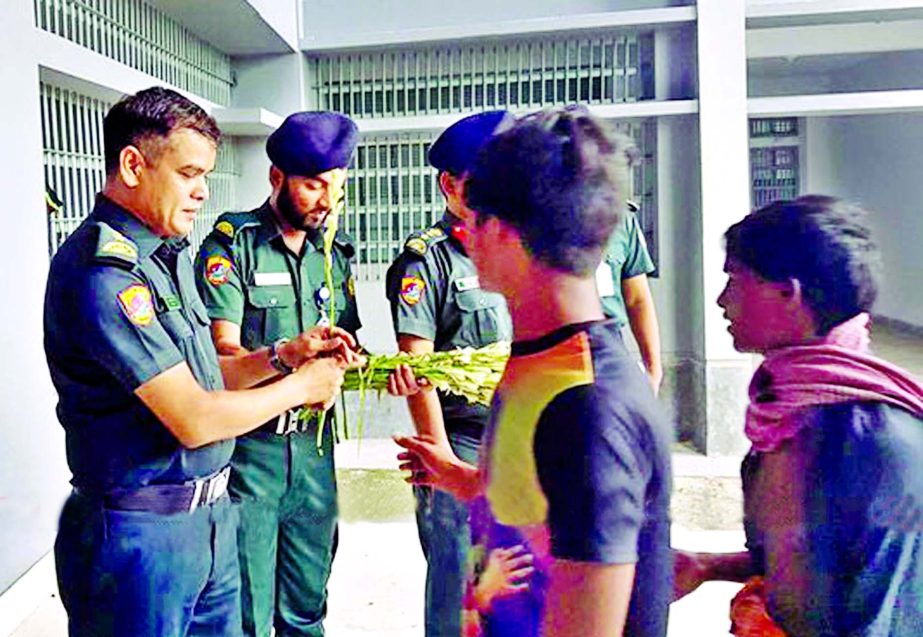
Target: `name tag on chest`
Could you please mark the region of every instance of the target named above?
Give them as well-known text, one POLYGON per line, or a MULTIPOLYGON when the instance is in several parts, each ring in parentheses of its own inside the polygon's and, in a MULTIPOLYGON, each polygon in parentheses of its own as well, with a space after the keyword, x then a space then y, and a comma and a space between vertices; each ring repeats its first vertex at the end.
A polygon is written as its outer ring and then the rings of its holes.
POLYGON ((480 285, 479 280, 477 276, 472 276, 468 277, 464 277, 456 279, 455 278, 454 285, 458 292, 463 292, 468 290, 479 289, 480 285))
POLYGON ((267 286, 288 285, 292 285, 292 278, 290 272, 256 272, 254 275, 254 282, 255 286, 267 286))
POLYGON ((596 281, 599 297, 609 297, 615 295, 615 286, 612 269, 608 262, 603 261, 599 266, 596 272, 596 281))

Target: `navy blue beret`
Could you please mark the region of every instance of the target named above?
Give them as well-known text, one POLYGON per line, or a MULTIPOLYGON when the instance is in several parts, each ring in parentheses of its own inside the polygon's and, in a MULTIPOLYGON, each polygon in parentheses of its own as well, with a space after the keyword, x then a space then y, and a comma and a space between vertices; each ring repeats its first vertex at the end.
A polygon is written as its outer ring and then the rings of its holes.
POLYGON ((479 113, 463 118, 450 126, 438 137, 429 150, 428 156, 429 164, 440 171, 446 171, 454 175, 462 175, 472 166, 479 150, 492 136, 501 123, 507 118, 513 117, 508 111, 498 110, 479 113))
POLYGON ((274 165, 287 175, 304 176, 313 176, 337 168, 344 168, 348 166, 358 141, 358 130, 356 124, 347 116, 335 112, 317 111, 315 112, 298 112, 288 116, 280 126, 269 136, 266 146, 268 157, 274 165))

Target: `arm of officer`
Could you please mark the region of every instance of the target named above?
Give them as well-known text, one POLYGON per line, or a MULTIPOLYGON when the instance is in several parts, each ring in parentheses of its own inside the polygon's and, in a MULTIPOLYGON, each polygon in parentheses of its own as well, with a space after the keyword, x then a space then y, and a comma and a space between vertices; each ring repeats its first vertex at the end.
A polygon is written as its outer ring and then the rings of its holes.
POLYGON ((656 395, 659 390, 663 375, 659 326, 647 275, 642 274, 622 280, 621 286, 630 328, 639 347, 643 362, 651 384, 656 395))
MULTIPOLYGON (((408 406, 417 434, 445 447, 450 448, 443 418, 440 401, 437 393, 433 391, 423 391, 406 396, 408 406)), ((405 334, 398 334, 398 347, 400 351, 415 354, 428 354, 434 351, 434 342, 417 336, 405 334)))
POLYGON ((264 387, 235 391, 224 390, 208 391, 199 385, 186 363, 180 363, 155 376, 138 387, 134 392, 185 447, 194 448, 218 441, 233 438, 248 432, 285 410, 304 404, 332 404, 342 384, 345 365, 335 357, 313 359, 298 368, 296 372, 264 387))
MULTIPOLYGON (((270 365, 271 347, 266 347, 253 351, 242 347, 240 326, 228 320, 216 319, 211 324, 212 335, 218 354, 225 386, 229 389, 242 389, 254 386, 278 375, 278 371, 270 365)), ((357 364, 362 358, 355 352, 356 342, 353 336, 339 327, 328 328, 318 326, 281 345, 277 353, 282 362, 292 368, 298 368, 310 360, 324 354, 337 356, 348 365, 357 364)))

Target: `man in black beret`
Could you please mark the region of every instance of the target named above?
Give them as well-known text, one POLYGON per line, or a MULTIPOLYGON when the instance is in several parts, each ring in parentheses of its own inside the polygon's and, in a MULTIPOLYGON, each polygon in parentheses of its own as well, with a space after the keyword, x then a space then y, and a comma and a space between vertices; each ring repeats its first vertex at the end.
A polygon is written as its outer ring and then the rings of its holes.
MULTIPOLYGON (((219 354, 235 356, 269 345, 274 366, 282 376, 292 373, 298 364, 295 352, 323 346, 332 339, 341 338, 355 346, 354 335, 360 326, 350 262, 355 254, 351 238, 338 231, 333 244, 332 289, 325 282, 323 235, 325 224, 343 196, 347 168, 359 138, 356 126, 348 117, 330 112, 300 112, 289 116, 267 141, 267 153, 272 164, 268 175, 272 191, 267 202, 253 211, 222 214, 201 247, 196 264, 197 284, 212 322, 212 335, 219 354), (334 299, 336 327, 329 324, 330 299, 334 299)), ((333 434, 329 418, 318 427, 316 418, 302 419, 298 408, 275 416, 261 428, 239 439, 232 460, 230 494, 239 502, 240 526, 238 541, 242 581, 243 622, 246 635, 268 636, 274 626, 278 637, 323 635, 327 584, 337 538, 337 507, 333 452, 333 434)))
MULTIPOLYGON (((464 184, 478 151, 512 115, 504 111, 490 111, 465 117, 446 129, 435 141, 428 154, 429 163, 438 170, 438 183, 446 201, 446 213, 433 227, 412 234, 387 273, 386 289, 391 306, 393 323, 400 350, 419 354, 465 347, 482 347, 500 340, 512 340, 512 326, 503 296, 482 290, 475 268, 462 245, 465 210, 463 203, 464 184)), ((445 492, 415 487, 418 527, 423 551, 428 563, 425 604, 425 637, 458 637, 461 633, 462 600, 469 539, 467 506, 445 492)), ((487 408, 444 393, 424 392, 408 397, 408 404, 417 433, 439 443, 466 462, 476 463, 481 436, 490 413, 487 408)), ((510 553, 509 567, 529 557, 510 553)))

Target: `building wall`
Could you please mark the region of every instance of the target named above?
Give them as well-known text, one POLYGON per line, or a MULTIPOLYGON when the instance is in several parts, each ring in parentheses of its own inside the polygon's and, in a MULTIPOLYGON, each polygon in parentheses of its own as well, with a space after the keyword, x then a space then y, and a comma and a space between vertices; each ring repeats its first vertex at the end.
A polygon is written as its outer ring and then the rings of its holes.
POLYGON ((56 399, 48 374, 42 343, 43 296, 48 267, 48 234, 44 195, 38 66, 28 62, 36 55, 32 24, 31 2, 6 3, 0 23, 0 60, 27 60, 22 64, 0 63, 0 86, 14 98, 0 102, 0 158, 0 185, 5 196, 0 215, 8 236, 0 256, 0 295, 6 302, 7 310, 0 317, 0 350, 3 362, 0 366, 0 544, 0 593, 46 553, 54 538, 60 508, 67 490, 69 473, 64 463, 63 433, 54 416, 56 399))
POLYGON ((923 254, 920 249, 920 239, 923 235, 923 183, 920 178, 920 167, 923 163, 923 114, 891 114, 831 118, 829 139, 839 158, 835 193, 862 203, 874 213, 871 219, 874 234, 882 253, 883 275, 879 298, 875 310, 877 314, 917 326, 923 326, 923 288, 920 284, 920 274, 923 270, 923 254))
POLYGON ((423 0, 382 0, 375 2, 364 0, 305 0, 303 8, 304 39, 308 44, 314 39, 328 42, 332 33, 351 40, 364 36, 376 36, 396 32, 407 32, 446 28, 448 24, 458 29, 475 25, 493 25, 507 21, 520 21, 616 11, 667 7, 692 4, 691 0, 621 0, 617 2, 610 0, 518 0, 498 3, 492 0, 472 0, 462 3, 436 3, 423 0))

